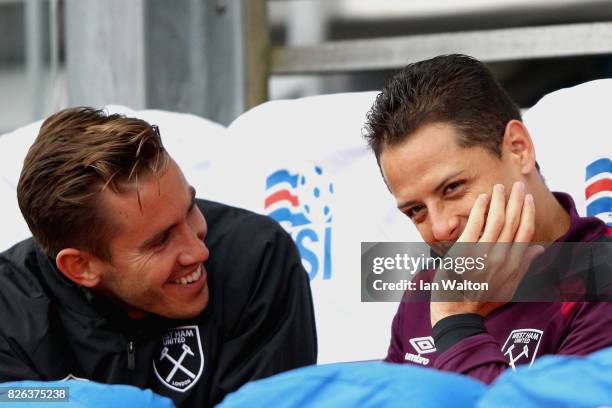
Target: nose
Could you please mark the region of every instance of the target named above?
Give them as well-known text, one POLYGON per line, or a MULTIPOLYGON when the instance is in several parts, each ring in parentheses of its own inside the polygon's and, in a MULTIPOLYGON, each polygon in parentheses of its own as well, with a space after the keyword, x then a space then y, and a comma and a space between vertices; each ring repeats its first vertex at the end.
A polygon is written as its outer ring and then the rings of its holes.
POLYGON ((459 235, 459 228, 460 224, 459 217, 451 215, 430 211, 430 216, 433 239, 437 242, 453 242, 457 240, 459 235))
POLYGON ((190 266, 197 263, 203 263, 209 258, 209 250, 203 240, 204 234, 193 230, 188 226, 185 226, 183 233, 183 237, 184 243, 178 258, 178 263, 184 266, 190 266))

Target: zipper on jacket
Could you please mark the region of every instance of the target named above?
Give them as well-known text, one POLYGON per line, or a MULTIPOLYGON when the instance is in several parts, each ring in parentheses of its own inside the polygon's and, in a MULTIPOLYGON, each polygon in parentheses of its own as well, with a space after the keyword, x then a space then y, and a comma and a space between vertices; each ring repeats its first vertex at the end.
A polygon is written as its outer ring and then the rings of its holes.
POLYGON ((134 370, 135 368, 135 346, 133 341, 129 341, 127 347, 128 371, 129 370, 134 370))

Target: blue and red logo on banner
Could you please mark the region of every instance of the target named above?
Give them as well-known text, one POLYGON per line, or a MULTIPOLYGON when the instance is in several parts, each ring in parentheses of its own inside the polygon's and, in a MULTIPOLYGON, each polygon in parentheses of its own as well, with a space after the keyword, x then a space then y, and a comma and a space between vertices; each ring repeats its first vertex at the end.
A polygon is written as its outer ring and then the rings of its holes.
POLYGON ((587 216, 593 216, 602 219, 608 226, 612 227, 612 160, 609 158, 600 158, 589 164, 586 168, 586 187, 585 191, 586 201, 586 208, 587 216))
POLYGON ((279 222, 292 236, 300 252, 302 261, 312 281, 320 272, 324 280, 331 279, 332 273, 331 254, 332 218, 331 199, 333 195, 333 185, 325 176, 321 167, 313 166, 306 171, 293 173, 286 169, 281 169, 271 174, 266 180, 266 196, 264 206, 267 215, 279 222))

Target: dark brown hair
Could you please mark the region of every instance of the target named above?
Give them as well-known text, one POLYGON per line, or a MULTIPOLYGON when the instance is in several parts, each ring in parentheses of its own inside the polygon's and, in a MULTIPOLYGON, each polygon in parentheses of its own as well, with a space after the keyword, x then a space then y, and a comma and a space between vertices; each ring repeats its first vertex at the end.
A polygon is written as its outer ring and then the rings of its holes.
POLYGON ((159 175, 165 170, 168 160, 157 128, 140 119, 130 118, 117 114, 108 115, 104 111, 86 107, 64 109, 45 120, 34 143, 30 148, 24 162, 17 189, 18 202, 22 213, 36 241, 49 256, 54 257, 63 248, 72 247, 89 251, 104 260, 111 259, 108 243, 117 227, 112 221, 112 215, 104 213, 98 194, 107 188, 120 193, 121 183, 134 181, 151 174, 159 175))
POLYGON ((365 129, 365 137, 369 145, 374 152, 378 161, 385 146, 393 146, 398 144, 424 124, 439 122, 451 123, 458 131, 458 144, 464 147, 479 145, 501 157, 501 145, 506 125, 512 119, 521 120, 520 110, 501 86, 492 73, 483 63, 469 56, 455 54, 440 56, 408 65, 393 77, 382 90, 368 114, 365 129))

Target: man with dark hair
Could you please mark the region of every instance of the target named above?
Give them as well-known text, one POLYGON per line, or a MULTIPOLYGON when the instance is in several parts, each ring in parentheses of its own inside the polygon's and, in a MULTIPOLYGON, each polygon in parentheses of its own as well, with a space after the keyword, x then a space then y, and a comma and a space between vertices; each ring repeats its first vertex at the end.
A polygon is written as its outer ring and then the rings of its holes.
MULTIPOLYGON (((461 243, 481 243, 494 251, 495 257, 487 263, 485 278, 492 281, 494 297, 446 297, 429 292, 424 303, 407 291, 394 319, 387 361, 401 363, 409 362, 465 374, 489 383, 507 368, 532 363, 536 357, 546 354, 585 354, 612 345, 612 307, 609 303, 557 301, 536 303, 515 301, 515 294, 535 258, 545 250, 542 246, 529 246, 530 242, 553 243, 606 241, 609 230, 600 219, 579 217, 570 196, 549 191, 538 171, 533 143, 516 106, 484 64, 466 55, 446 55, 408 65, 389 82, 378 96, 367 118, 366 138, 375 155, 385 182, 396 200, 399 209, 412 220, 423 238, 437 254, 448 255, 461 243)), ((439 277, 441 271, 422 271, 415 279, 430 283, 439 277)))
POLYGON ((142 120, 86 108, 72 108, 57 113, 46 120, 25 159, 17 190, 19 206, 34 236, 0 255, 0 382, 27 379, 44 381, 77 378, 112 384, 131 384, 170 397, 177 406, 212 406, 246 382, 316 362, 317 345, 312 302, 308 279, 293 241, 274 220, 247 211, 196 198, 196 193, 170 155, 165 151, 157 128, 142 120))

